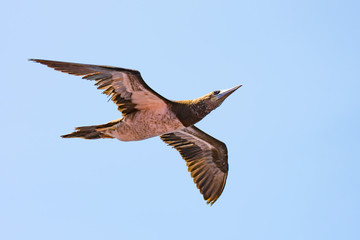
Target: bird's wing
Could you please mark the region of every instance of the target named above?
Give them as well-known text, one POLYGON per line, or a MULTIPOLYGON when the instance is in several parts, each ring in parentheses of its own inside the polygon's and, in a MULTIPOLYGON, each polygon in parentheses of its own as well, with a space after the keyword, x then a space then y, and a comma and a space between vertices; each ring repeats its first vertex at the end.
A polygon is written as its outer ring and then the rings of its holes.
POLYGON ((186 162, 189 172, 191 172, 191 176, 207 203, 213 204, 220 196, 224 188, 228 172, 227 151, 226 145, 222 142, 210 136, 194 126, 192 126, 187 128, 166 134, 160 136, 164 142, 173 147, 178 151, 186 162))
POLYGON ((35 59, 29 59, 32 61, 40 63, 59 71, 79 76, 83 76, 84 79, 95 80, 97 88, 103 90, 104 94, 108 95, 117 106, 120 111, 125 115, 140 110, 159 108, 165 108, 168 100, 157 93, 148 86, 142 78, 140 72, 136 70, 106 66, 73 63, 35 59))

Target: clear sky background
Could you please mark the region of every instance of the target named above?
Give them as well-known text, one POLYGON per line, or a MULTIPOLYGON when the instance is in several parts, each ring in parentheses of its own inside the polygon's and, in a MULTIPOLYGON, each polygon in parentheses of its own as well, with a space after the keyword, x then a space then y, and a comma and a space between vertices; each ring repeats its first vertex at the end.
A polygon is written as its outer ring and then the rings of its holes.
POLYGON ((360 239, 360 1, 193 1, 20 1, 1 0, 1 79, 2 83, 0 129, 0 240, 150 239, 233 239, 260 240, 360 239), (73 131, 74 127, 105 123, 121 116, 114 104, 88 81, 27 61, 28 57, 107 65, 138 69, 147 83, 166 98, 178 100, 196 98, 214 90, 244 85, 218 108, 198 124, 199 128, 227 144, 229 155, 229 174, 223 194, 212 207, 207 205, 196 188, 178 152, 165 145, 158 137, 138 142, 123 142, 112 140, 61 139, 60 135, 73 131))

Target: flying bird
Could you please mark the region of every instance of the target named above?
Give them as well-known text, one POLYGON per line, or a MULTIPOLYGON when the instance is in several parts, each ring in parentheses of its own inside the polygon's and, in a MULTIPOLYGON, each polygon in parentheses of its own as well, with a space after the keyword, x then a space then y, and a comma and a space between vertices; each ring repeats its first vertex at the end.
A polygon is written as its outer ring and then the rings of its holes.
POLYGON ((87 139, 114 138, 124 141, 136 141, 158 136, 166 143, 176 149, 185 161, 192 178, 206 201, 212 205, 219 197, 224 189, 228 172, 228 157, 226 144, 200 130, 194 125, 216 108, 231 94, 243 85, 241 85, 225 90, 216 90, 196 99, 191 100, 173 101, 165 98, 150 88, 142 78, 140 72, 136 70, 108 66, 94 65, 35 59, 29 60, 40 63, 59 71, 70 74, 80 76, 84 79, 95 81, 95 86, 109 96, 114 103, 118 106, 118 110, 122 113, 122 118, 111 121, 105 124, 77 127, 74 132, 60 137, 67 138, 82 138, 87 139))

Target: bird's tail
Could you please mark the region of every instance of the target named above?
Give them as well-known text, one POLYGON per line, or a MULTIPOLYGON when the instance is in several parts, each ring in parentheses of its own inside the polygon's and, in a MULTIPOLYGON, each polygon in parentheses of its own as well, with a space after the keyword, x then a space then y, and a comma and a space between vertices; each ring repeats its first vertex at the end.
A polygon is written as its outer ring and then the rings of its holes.
POLYGON ((118 119, 102 125, 84 126, 75 128, 76 131, 69 134, 63 135, 60 137, 65 138, 79 138, 89 139, 110 138, 115 138, 109 134, 112 130, 115 130, 116 126, 121 120, 122 119, 118 119))

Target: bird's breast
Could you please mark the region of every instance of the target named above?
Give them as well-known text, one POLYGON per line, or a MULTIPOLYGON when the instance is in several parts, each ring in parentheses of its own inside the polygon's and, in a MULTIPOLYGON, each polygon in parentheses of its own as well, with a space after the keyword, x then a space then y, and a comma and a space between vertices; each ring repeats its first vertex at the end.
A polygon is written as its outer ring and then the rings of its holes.
POLYGON ((174 113, 167 108, 165 109, 160 109, 144 110, 138 111, 132 114, 126 115, 120 123, 119 123, 115 133, 113 133, 114 137, 115 137, 122 141, 134 141, 141 140, 152 137, 157 136, 184 128, 184 126, 178 119, 174 113))

